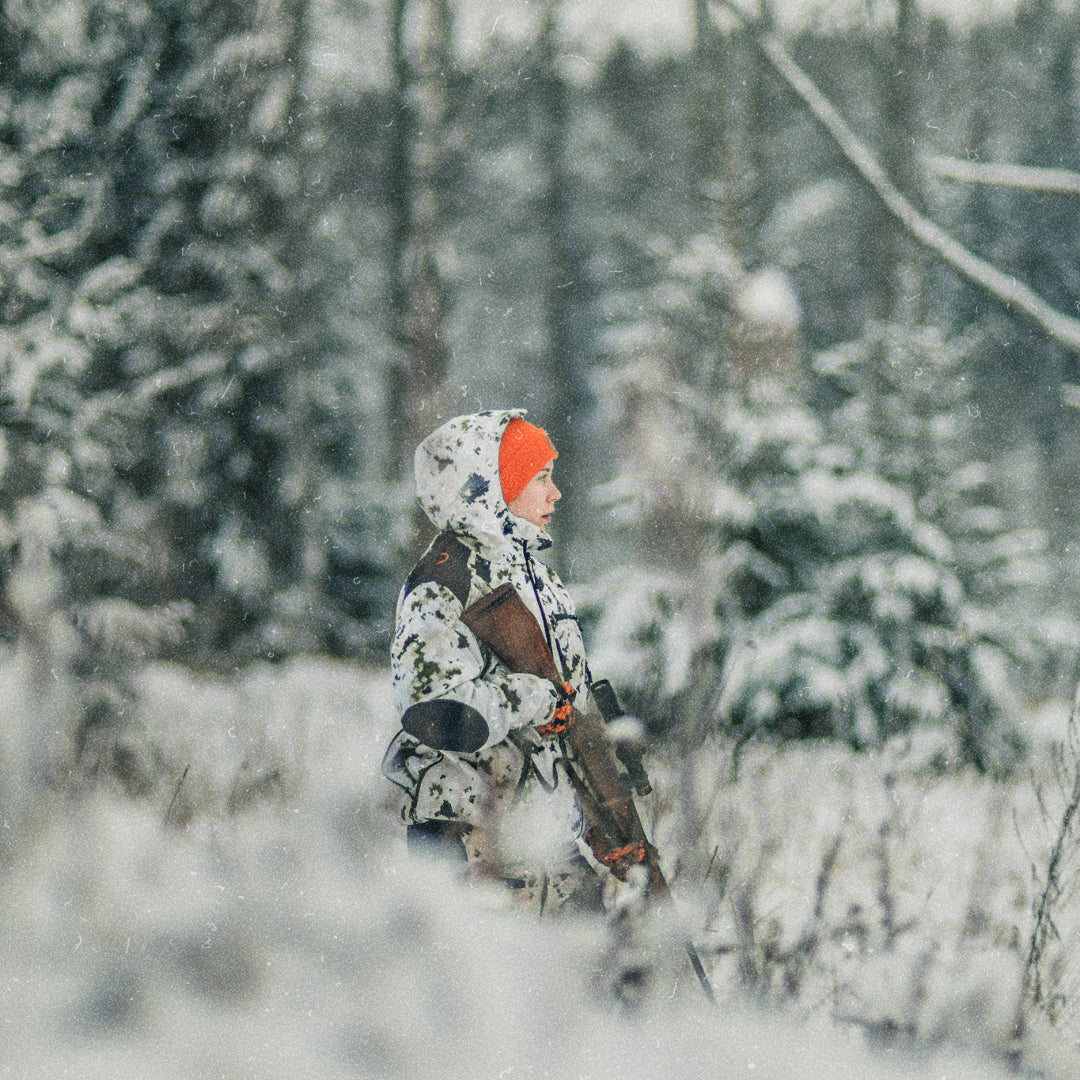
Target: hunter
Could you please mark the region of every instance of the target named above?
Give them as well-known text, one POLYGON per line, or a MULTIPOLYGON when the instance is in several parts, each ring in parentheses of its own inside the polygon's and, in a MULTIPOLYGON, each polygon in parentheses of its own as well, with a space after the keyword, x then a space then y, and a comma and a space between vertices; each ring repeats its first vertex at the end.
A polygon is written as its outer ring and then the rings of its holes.
POLYGON ((443 424, 420 444, 414 457, 417 500, 439 533, 406 580, 399 596, 391 654, 394 700, 402 722, 384 760, 384 775, 402 790, 401 812, 410 851, 459 858, 472 871, 503 880, 516 897, 539 910, 601 910, 602 873, 587 854, 581 808, 566 775, 562 734, 571 699, 580 709, 588 697, 590 679, 581 632, 570 597, 557 574, 538 557, 552 543, 548 530, 560 493, 552 477, 556 452, 544 430, 529 423, 522 409, 462 415, 443 424), (564 684, 560 692, 549 679, 512 671, 461 621, 463 611, 506 581, 513 586, 542 629, 564 684))

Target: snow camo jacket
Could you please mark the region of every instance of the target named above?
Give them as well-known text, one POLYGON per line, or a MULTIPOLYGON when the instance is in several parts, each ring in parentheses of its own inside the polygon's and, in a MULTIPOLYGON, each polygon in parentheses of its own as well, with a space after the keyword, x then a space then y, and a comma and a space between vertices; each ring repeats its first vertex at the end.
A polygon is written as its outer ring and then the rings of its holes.
POLYGON ((407 579, 399 595, 391 654, 394 702, 403 723, 385 755, 383 772, 403 792, 401 815, 406 824, 453 819, 483 829, 512 808, 531 800, 546 803, 544 820, 580 836, 580 810, 557 764, 563 753, 559 738, 541 738, 536 729, 551 721, 558 701, 552 683, 535 675, 511 672, 459 619, 464 609, 505 582, 510 582, 545 631, 558 665, 584 706, 589 680, 582 636, 571 599, 556 573, 536 556, 552 543, 545 531, 510 512, 502 496, 497 463, 503 430, 513 417, 526 415, 522 409, 466 415, 447 422, 421 443, 415 455, 417 498, 440 533, 407 579))

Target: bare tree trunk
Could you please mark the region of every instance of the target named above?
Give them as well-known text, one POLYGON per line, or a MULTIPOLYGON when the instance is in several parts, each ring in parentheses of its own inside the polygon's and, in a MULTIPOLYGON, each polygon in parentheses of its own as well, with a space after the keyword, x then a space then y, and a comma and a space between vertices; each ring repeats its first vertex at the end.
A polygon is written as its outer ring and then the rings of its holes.
MULTIPOLYGON (((444 386, 449 355, 443 330, 449 296, 444 271, 448 251, 444 207, 449 138, 453 19, 450 0, 392 0, 390 33, 393 76, 394 116, 389 153, 389 293, 392 335, 399 349, 386 374, 387 481, 396 485, 411 484, 413 451, 417 444, 444 419, 444 386)), ((404 567, 416 560, 430 532, 425 517, 415 505, 400 561, 404 567)))
POLYGON ((281 69, 291 79, 281 143, 299 173, 300 208, 294 212, 287 231, 285 261, 294 277, 294 301, 282 318, 284 341, 303 343, 298 350, 293 346, 289 374, 290 426, 282 500, 295 513, 298 530, 295 571, 296 589, 305 613, 304 647, 320 648, 328 562, 318 510, 321 475, 318 446, 311 434, 315 427, 320 333, 311 323, 310 312, 317 310, 309 291, 318 285, 308 272, 308 246, 314 225, 315 205, 308 197, 312 165, 302 146, 306 130, 304 95, 305 62, 309 53, 310 11, 308 0, 282 0, 276 16, 285 22, 281 69))
MULTIPOLYGON (((881 82, 883 125, 882 163, 885 170, 918 213, 925 212, 916 146, 919 107, 918 96, 920 57, 919 47, 920 21, 916 0, 897 0, 895 31, 878 66, 881 82)), ((882 321, 922 322, 926 313, 923 284, 925 276, 924 261, 917 247, 884 206, 878 206, 873 248, 877 254, 878 286, 873 300, 876 317, 882 321)))
MULTIPOLYGON (((748 187, 743 215, 743 232, 740 249, 743 262, 750 269, 757 269, 761 262, 760 237, 768 206, 767 179, 768 170, 766 144, 773 127, 769 110, 767 65, 756 49, 748 49, 748 62, 747 111, 744 121, 744 153, 748 175, 748 187)), ((775 24, 774 0, 760 0, 760 14, 757 25, 760 33, 771 32, 775 24)))
MULTIPOLYGON (((732 33, 725 37, 700 26, 696 43, 696 60, 702 100, 696 105, 698 140, 712 141, 714 159, 719 163, 723 206, 724 235, 744 266, 754 268, 759 262, 759 235, 764 214, 766 162, 765 141, 769 132, 765 64, 744 33, 732 33), (715 109, 717 81, 720 85, 720 109, 715 109)), ((772 3, 764 0, 753 26, 754 33, 769 33, 773 23, 772 3)))
POLYGON ((388 482, 403 481, 408 474, 408 465, 413 433, 407 407, 407 389, 409 382, 407 328, 410 291, 408 269, 409 240, 411 231, 410 212, 413 184, 410 151, 414 127, 414 120, 409 100, 412 73, 406 51, 405 26, 410 0, 393 0, 391 12, 391 56, 393 76, 393 117, 390 135, 388 181, 386 194, 390 217, 388 263, 391 335, 400 349, 387 370, 385 396, 388 482))
POLYGON ((702 102, 703 122, 698 125, 699 139, 716 136, 719 158, 723 237, 742 260, 749 245, 752 226, 750 215, 757 183, 756 162, 750 148, 754 94, 749 88, 754 81, 755 65, 748 52, 744 35, 732 34, 725 40, 723 49, 711 48, 706 42, 698 55, 699 68, 713 61, 719 74, 721 103, 719 120, 711 122, 707 105, 702 102))
POLYGON ((391 273, 390 296, 394 335, 402 346, 403 356, 388 372, 388 432, 393 449, 389 457, 395 480, 407 477, 412 447, 442 420, 442 394, 448 355, 442 330, 448 301, 444 272, 446 253, 443 186, 446 181, 450 76, 452 69, 452 12, 449 0, 394 0, 391 26, 396 113, 390 151, 391 273), (410 61, 408 35, 411 16, 418 31, 418 54, 415 64, 410 61))
MULTIPOLYGON (((694 32, 693 66, 686 107, 690 118, 694 212, 699 215, 702 231, 714 233, 723 244, 741 257, 747 234, 745 210, 749 202, 748 192, 755 180, 744 151, 746 54, 736 34, 721 32, 708 18, 709 0, 692 0, 694 32)), ((688 381, 705 391, 714 391, 726 381, 728 363, 723 359, 700 364, 697 372, 686 372, 688 381)), ((735 352, 734 330, 727 319, 725 340, 717 355, 725 359, 735 352)))
MULTIPOLYGON (((540 209, 547 259, 545 270, 545 319, 547 335, 546 369, 550 374, 551 389, 547 414, 541 418, 560 454, 560 471, 568 489, 583 492, 578 480, 586 475, 586 455, 581 434, 587 407, 586 358, 582 356, 583 340, 578 332, 585 270, 574 250, 572 224, 570 220, 571 195, 565 132, 569 113, 567 86, 557 65, 560 51, 559 22, 562 0, 549 0, 539 38, 538 63, 542 105, 541 156, 545 182, 540 209)), ((560 530, 561 550, 570 549, 576 516, 567 515, 560 530)))
POLYGON ((714 227, 739 266, 738 280, 732 281, 723 332, 722 361, 715 370, 701 370, 692 381, 709 393, 733 378, 737 382, 752 381, 765 375, 797 378, 799 367, 798 334, 788 312, 765 312, 753 297, 762 295, 764 283, 781 284, 786 280, 777 267, 764 267, 761 238, 766 212, 769 171, 767 141, 772 130, 767 62, 754 45, 754 36, 768 33, 774 21, 773 3, 763 0, 755 23, 722 34, 705 20, 709 0, 695 0, 695 77, 692 104, 697 179, 706 194, 702 207, 702 221, 717 217, 714 227), (720 193, 719 215, 710 198, 720 193))
POLYGON ((705 222, 716 215, 716 198, 719 184, 723 186, 725 197, 730 186, 725 172, 726 158, 724 152, 729 132, 734 128, 733 101, 727 77, 727 66, 731 49, 730 40, 721 33, 709 17, 709 0, 692 0, 694 33, 693 56, 693 69, 687 104, 692 129, 693 179, 697 189, 695 195, 705 222))
POLYGON ((416 131, 412 146, 412 167, 415 180, 410 210, 412 259, 405 331, 409 357, 409 381, 406 390, 407 411, 415 444, 443 419, 442 400, 448 355, 442 330, 448 301, 443 269, 447 252, 444 232, 443 197, 447 159, 446 132, 449 110, 449 80, 452 67, 452 14, 449 0, 422 0, 420 53, 416 84, 416 131))

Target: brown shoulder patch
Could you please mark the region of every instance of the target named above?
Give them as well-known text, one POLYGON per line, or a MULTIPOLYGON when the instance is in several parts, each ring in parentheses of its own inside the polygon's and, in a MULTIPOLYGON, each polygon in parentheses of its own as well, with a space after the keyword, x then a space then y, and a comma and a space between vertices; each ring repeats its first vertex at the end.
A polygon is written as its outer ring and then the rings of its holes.
POLYGON ((409 594, 418 586, 427 582, 433 582, 449 589, 464 607, 466 603, 470 587, 469 550, 453 532, 445 531, 437 536, 408 576, 405 585, 405 595, 409 594))

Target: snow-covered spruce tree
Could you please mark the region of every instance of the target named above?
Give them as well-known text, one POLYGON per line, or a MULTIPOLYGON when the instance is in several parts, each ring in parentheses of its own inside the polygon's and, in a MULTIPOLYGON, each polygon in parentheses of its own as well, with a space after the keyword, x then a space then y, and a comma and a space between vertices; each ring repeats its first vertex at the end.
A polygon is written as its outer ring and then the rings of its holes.
MULTIPOLYGON (((169 555, 160 583, 163 590, 196 603, 202 617, 188 645, 209 661, 242 646, 242 653, 286 652, 291 646, 289 620, 277 602, 307 570, 316 469, 304 443, 320 432, 310 421, 316 378, 304 304, 311 292, 300 262, 306 217, 298 135, 304 119, 300 90, 306 4, 176 1, 153 5, 139 48, 148 76, 131 108, 130 153, 114 156, 126 171, 115 179, 127 189, 124 253, 156 296, 156 331, 122 352, 123 367, 110 387, 128 403, 136 386, 144 400, 125 426, 139 434, 127 477, 169 555)), ((313 641, 306 626, 300 640, 313 641)))
POLYGON ((1031 693, 1059 689, 1064 640, 1075 640, 1075 626, 1057 616, 1051 589, 1052 563, 1043 531, 1017 526, 1005 509, 997 482, 1002 463, 989 458, 983 411, 975 392, 978 339, 968 335, 949 338, 933 327, 876 326, 858 340, 818 354, 811 361, 828 428, 854 450, 863 466, 910 492, 921 514, 950 540, 950 565, 966 593, 965 632, 982 645, 975 646, 985 678, 1009 681, 985 650, 989 645, 1016 675, 1021 669, 1031 693))
MULTIPOLYGON (((145 656, 167 654, 212 660, 310 646, 333 620, 318 604, 326 567, 310 553, 322 543, 315 477, 341 436, 332 420, 339 401, 314 366, 318 343, 303 333, 313 286, 302 260, 307 223, 297 162, 304 5, 172 0, 118 6, 98 0, 78 0, 55 10, 20 2, 5 5, 0 80, 0 308, 3 314, 4 471, 0 477, 0 518, 11 586, 38 564, 51 575, 51 588, 29 590, 58 625, 78 628, 56 670, 69 670, 80 694, 80 739, 122 728, 128 705, 127 672, 145 656)), ((10 636, 28 647, 39 640, 11 594, 10 636)))
POLYGON ((121 491, 115 466, 125 464, 126 439, 100 408, 104 371, 119 339, 136 338, 152 321, 150 291, 139 287, 137 268, 110 244, 118 193, 101 161, 100 101, 110 97, 117 108, 129 35, 138 33, 117 15, 111 33, 95 32, 91 8, 77 5, 46 11, 34 4, 5 5, 0 76, 0 292, 3 436, 0 477, 0 541, 6 570, 3 597, 5 639, 14 648, 3 659, 17 667, 30 704, 10 709, 5 735, 16 742, 19 718, 33 727, 22 741, 40 748, 33 760, 17 753, 8 759, 19 784, 40 779, 49 764, 45 758, 71 749, 63 735, 81 737, 98 720, 123 714, 125 686, 95 629, 107 608, 144 631, 129 638, 136 649, 158 631, 166 633, 178 623, 166 605, 132 605, 116 588, 121 581, 128 597, 147 588, 154 548, 136 527, 122 525, 114 510, 121 491), (84 634, 74 632, 72 622, 78 613, 84 634))
MULTIPOLYGON (((876 455, 850 409, 820 417, 807 405, 808 386, 791 354, 792 299, 780 276, 770 270, 747 276, 721 247, 702 241, 667 258, 662 283, 632 306, 634 320, 613 323, 612 350, 622 362, 607 388, 626 438, 619 475, 601 490, 624 529, 628 567, 598 585, 592 648, 594 667, 622 683, 638 711, 657 724, 694 737, 717 727, 740 734, 769 733, 785 737, 838 737, 858 746, 873 745, 898 732, 929 724, 951 734, 941 747, 942 758, 971 760, 986 768, 1007 768, 1015 759, 1017 709, 1007 672, 1012 655, 972 593, 994 550, 1003 566, 1017 546, 984 500, 970 503, 970 514, 945 498, 950 485, 971 484, 978 473, 959 434, 945 430, 951 403, 940 398, 938 459, 929 469, 942 468, 945 450, 955 455, 933 501, 918 468, 886 464, 883 444, 876 455)), ((912 416, 912 406, 873 394, 862 406, 912 416)), ((944 345, 925 335, 924 345, 934 357, 944 345)), ((903 437, 893 447, 903 457, 903 437)))

